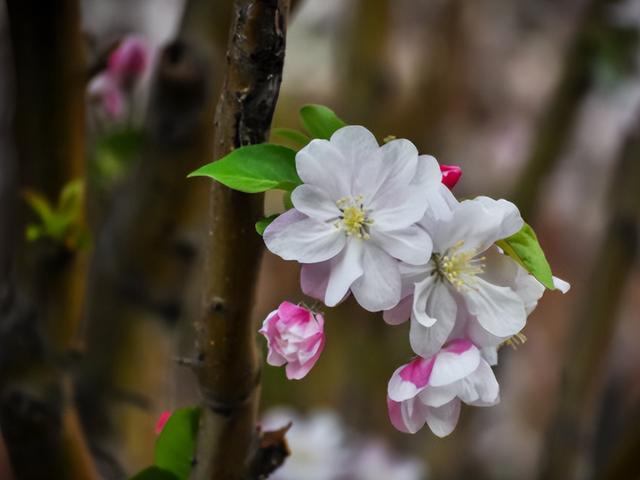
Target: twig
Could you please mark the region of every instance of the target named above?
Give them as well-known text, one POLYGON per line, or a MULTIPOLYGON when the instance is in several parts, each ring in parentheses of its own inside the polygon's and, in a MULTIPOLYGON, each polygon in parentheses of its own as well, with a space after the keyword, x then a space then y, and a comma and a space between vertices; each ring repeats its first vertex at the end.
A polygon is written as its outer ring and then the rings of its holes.
POLYGON ((617 318, 619 302, 629 275, 638 256, 638 223, 640 215, 640 129, 637 124, 630 133, 622 150, 614 174, 610 194, 611 209, 608 225, 599 250, 593 262, 593 271, 587 283, 589 287, 576 313, 572 330, 570 348, 558 398, 560 399, 545 442, 539 479, 544 480, 565 480, 573 478, 577 460, 584 446, 584 413, 599 379, 600 367, 609 350, 617 318))
MULTIPOLYGON (((196 461, 190 477, 194 480, 218 480, 245 479, 252 451, 257 447, 255 428, 259 389, 259 369, 255 339, 256 330, 251 314, 261 252, 260 241, 254 230, 254 223, 263 213, 262 196, 244 194, 214 183, 210 191, 210 227, 206 252, 205 281, 202 317, 197 327, 198 347, 203 355, 203 366, 196 369, 203 398, 203 410, 200 422, 196 461)), ((280 86, 284 57, 288 4, 287 0, 235 0, 233 19, 227 55, 227 71, 216 114, 214 155, 217 159, 239 146, 264 142, 267 138, 280 86)))

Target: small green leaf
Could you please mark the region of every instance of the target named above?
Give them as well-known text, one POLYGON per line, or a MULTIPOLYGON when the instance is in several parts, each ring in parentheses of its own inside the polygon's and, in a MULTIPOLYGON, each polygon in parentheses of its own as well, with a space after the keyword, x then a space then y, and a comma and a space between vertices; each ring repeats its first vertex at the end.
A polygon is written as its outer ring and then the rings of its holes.
POLYGON ((156 442, 154 460, 156 466, 174 473, 179 480, 185 480, 189 477, 195 452, 200 412, 199 407, 186 407, 174 411, 164 427, 156 442))
POLYGON ((306 105, 301 108, 299 112, 302 124, 305 128, 314 138, 329 139, 334 132, 347 124, 337 116, 333 111, 326 107, 321 105, 306 105))
POLYGON ((256 221, 255 227, 258 234, 262 236, 263 235, 265 230, 279 215, 280 214, 274 214, 262 219, 257 222, 256 221))
POLYGON ((44 196, 34 190, 27 189, 23 193, 25 200, 38 216, 42 223, 46 224, 50 222, 54 214, 52 206, 44 196))
POLYGON ((132 480, 180 480, 175 474, 170 471, 160 468, 156 466, 151 466, 141 471, 129 479, 132 480))
POLYGON ((302 147, 309 143, 312 140, 309 136, 297 130, 285 128, 274 128, 272 131, 273 135, 277 136, 290 141, 302 147))
POLYGON ((496 245, 502 249, 507 255, 511 257, 519 263, 532 275, 547 288, 551 290, 555 288, 553 282, 552 272, 534 231, 529 225, 525 223, 521 230, 515 234, 509 237, 496 242, 496 245))
POLYGON ((238 148, 219 160, 206 165, 189 174, 189 177, 200 176, 208 176, 233 189, 248 193, 256 193, 274 189, 290 191, 302 183, 296 172, 295 161, 296 151, 286 147, 270 144, 260 144, 238 148))

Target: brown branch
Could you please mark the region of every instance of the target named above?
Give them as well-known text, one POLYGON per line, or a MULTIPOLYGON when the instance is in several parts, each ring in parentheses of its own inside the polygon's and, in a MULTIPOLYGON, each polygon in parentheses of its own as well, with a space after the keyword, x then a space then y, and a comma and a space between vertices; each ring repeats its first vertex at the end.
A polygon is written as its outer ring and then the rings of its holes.
POLYGON ((621 433, 613 444, 612 452, 608 460, 593 476, 593 480, 611 480, 634 479, 640 478, 640 464, 637 457, 640 450, 640 406, 635 406, 625 417, 624 425, 621 433))
POLYGON ((609 221, 599 250, 593 262, 593 271, 587 282, 589 287, 576 313, 570 337, 571 345, 565 364, 559 396, 559 401, 543 450, 542 465, 539 478, 546 480, 565 480, 573 478, 578 457, 585 446, 585 412, 599 380, 600 368, 610 348, 620 301, 626 283, 635 261, 638 257, 638 223, 640 215, 640 129, 639 123, 629 135, 621 152, 613 177, 610 195, 611 207, 609 221))
MULTIPOLYGON (((208 33, 198 30, 217 19, 209 16, 214 11, 206 9, 191 17, 194 21, 183 20, 181 33, 163 50, 156 73, 146 123, 146 145, 137 166, 116 196, 98 237, 90 274, 87 308, 87 362, 78 378, 79 396, 83 421, 87 426, 95 449, 105 456, 107 466, 134 471, 150 460, 153 446, 153 407, 166 383, 167 369, 173 352, 171 335, 179 322, 190 314, 185 311, 194 265, 201 250, 199 239, 205 234, 199 231, 206 221, 200 209, 194 213, 195 206, 205 204, 208 192, 204 185, 195 185, 185 178, 189 172, 210 161, 213 144, 212 124, 221 75, 216 47, 208 33)), ((194 0, 187 8, 205 4, 199 0, 194 0)))
POLYGON ((540 190, 546 177, 552 170, 568 142, 580 107, 592 84, 592 73, 595 53, 594 33, 605 26, 608 18, 604 8, 610 0, 589 0, 582 15, 571 43, 567 51, 561 76, 548 102, 548 106, 541 116, 532 143, 532 150, 514 187, 512 197, 525 219, 535 216, 535 208, 540 190))
MULTIPOLYGON (((200 423, 196 461, 191 476, 193 480, 229 479, 245 479, 251 454, 257 444, 255 428, 259 391, 259 365, 255 339, 256 328, 251 316, 261 252, 261 242, 254 229, 254 223, 263 213, 262 195, 249 195, 231 190, 219 184, 214 184, 211 189, 210 204, 210 227, 206 254, 204 295, 202 317, 198 325, 198 345, 204 363, 196 369, 203 398, 203 410, 200 423)), ((219 158, 240 146, 264 142, 267 138, 280 86, 284 57, 288 4, 287 0, 235 0, 233 20, 227 55, 227 73, 216 113, 214 158, 219 158)))
POLYGON ((22 242, 27 209, 18 196, 20 190, 29 187, 55 199, 67 182, 82 176, 84 155, 84 78, 79 6, 76 0, 51 1, 9 0, 7 6, 15 71, 15 104, 14 131, 18 162, 13 166, 13 180, 19 182, 7 188, 14 211, 7 219, 2 218, 5 239, 12 236, 7 245, 10 264, 3 260, 0 342, 2 354, 0 358, 0 422, 17 478, 87 479, 98 478, 79 425, 65 368, 74 345, 80 317, 83 279, 82 255, 59 242, 46 240, 28 243, 22 242))

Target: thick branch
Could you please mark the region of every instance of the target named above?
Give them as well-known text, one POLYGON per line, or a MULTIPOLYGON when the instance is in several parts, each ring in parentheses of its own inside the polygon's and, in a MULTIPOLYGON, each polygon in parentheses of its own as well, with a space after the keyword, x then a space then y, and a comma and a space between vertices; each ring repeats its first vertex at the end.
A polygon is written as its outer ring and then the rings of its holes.
MULTIPOLYGON (((249 458, 257 443, 255 426, 258 401, 259 369, 255 336, 256 330, 251 314, 261 252, 260 241, 254 230, 254 222, 263 214, 262 195, 246 195, 214 183, 211 189, 210 204, 210 225, 204 278, 209 283, 205 286, 202 317, 198 326, 198 345, 203 361, 197 372, 204 400, 199 433, 196 463, 190 477, 195 480, 233 480, 246 478, 249 458)), ((226 75, 216 114, 215 157, 219 158, 239 146, 264 142, 267 138, 280 86, 284 57, 288 2, 284 0, 235 0, 226 75)))
POLYGON ((584 416, 595 386, 599 383, 600 368, 610 348, 611 340, 616 324, 619 303, 630 273, 638 256, 638 221, 640 216, 640 129, 637 124, 626 141, 614 173, 611 191, 611 211, 608 225, 599 250, 593 262, 593 271, 587 282, 589 288, 575 316, 571 336, 571 348, 566 361, 559 396, 559 403, 548 434, 543 453, 543 461, 539 478, 546 480, 565 480, 573 478, 578 457, 584 446, 584 416))
POLYGON ((17 478, 90 479, 96 476, 77 417, 63 367, 74 342, 80 316, 83 283, 81 255, 59 242, 45 240, 29 243, 19 242, 26 222, 26 207, 18 196, 20 189, 28 187, 42 192, 54 200, 67 182, 81 176, 84 157, 84 77, 79 5, 75 0, 49 1, 11 0, 7 2, 15 69, 16 96, 14 130, 18 162, 13 171, 20 184, 10 188, 12 212, 1 229, 13 232, 13 241, 9 242, 11 265, 3 265, 0 341, 1 345, 0 374, 2 389, 0 400, 0 421, 17 478))

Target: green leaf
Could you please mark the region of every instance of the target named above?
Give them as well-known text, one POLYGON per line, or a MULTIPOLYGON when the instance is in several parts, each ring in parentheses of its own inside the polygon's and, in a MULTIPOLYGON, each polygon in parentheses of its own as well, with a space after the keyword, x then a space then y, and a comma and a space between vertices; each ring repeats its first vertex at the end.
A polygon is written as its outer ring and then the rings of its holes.
POLYGON ((270 144, 260 144, 238 148, 219 160, 206 165, 189 174, 189 177, 200 176, 208 176, 233 189, 248 193, 256 193, 274 189, 290 191, 302 183, 296 172, 295 161, 296 151, 286 147, 270 144))
POLYGON ((175 474, 170 471, 160 468, 156 466, 152 466, 143 470, 129 479, 132 480, 180 480, 175 474))
POLYGON ((262 236, 263 235, 265 230, 279 215, 280 214, 274 214, 262 219, 257 222, 256 221, 255 227, 258 234, 262 236))
POLYGON ((297 145, 304 146, 310 142, 311 138, 307 135, 297 130, 285 128, 274 128, 272 131, 273 135, 277 136, 290 141, 297 145))
POLYGON ((156 442, 154 460, 156 466, 174 473, 179 480, 185 480, 189 477, 195 452, 200 412, 199 407, 185 407, 174 411, 164 427, 156 442))
POLYGON ((532 227, 525 223, 521 230, 515 234, 509 237, 496 242, 496 245, 502 249, 507 255, 511 257, 519 263, 532 275, 547 288, 551 290, 555 288, 553 282, 552 272, 532 227))
POLYGON ((314 138, 329 139, 334 132, 347 124, 337 116, 333 111, 326 107, 321 105, 306 105, 301 108, 299 112, 302 124, 305 128, 314 138))
POLYGON ((45 224, 49 223, 54 214, 53 209, 48 200, 42 195, 36 191, 27 189, 23 193, 25 200, 38 216, 44 225, 45 224))

